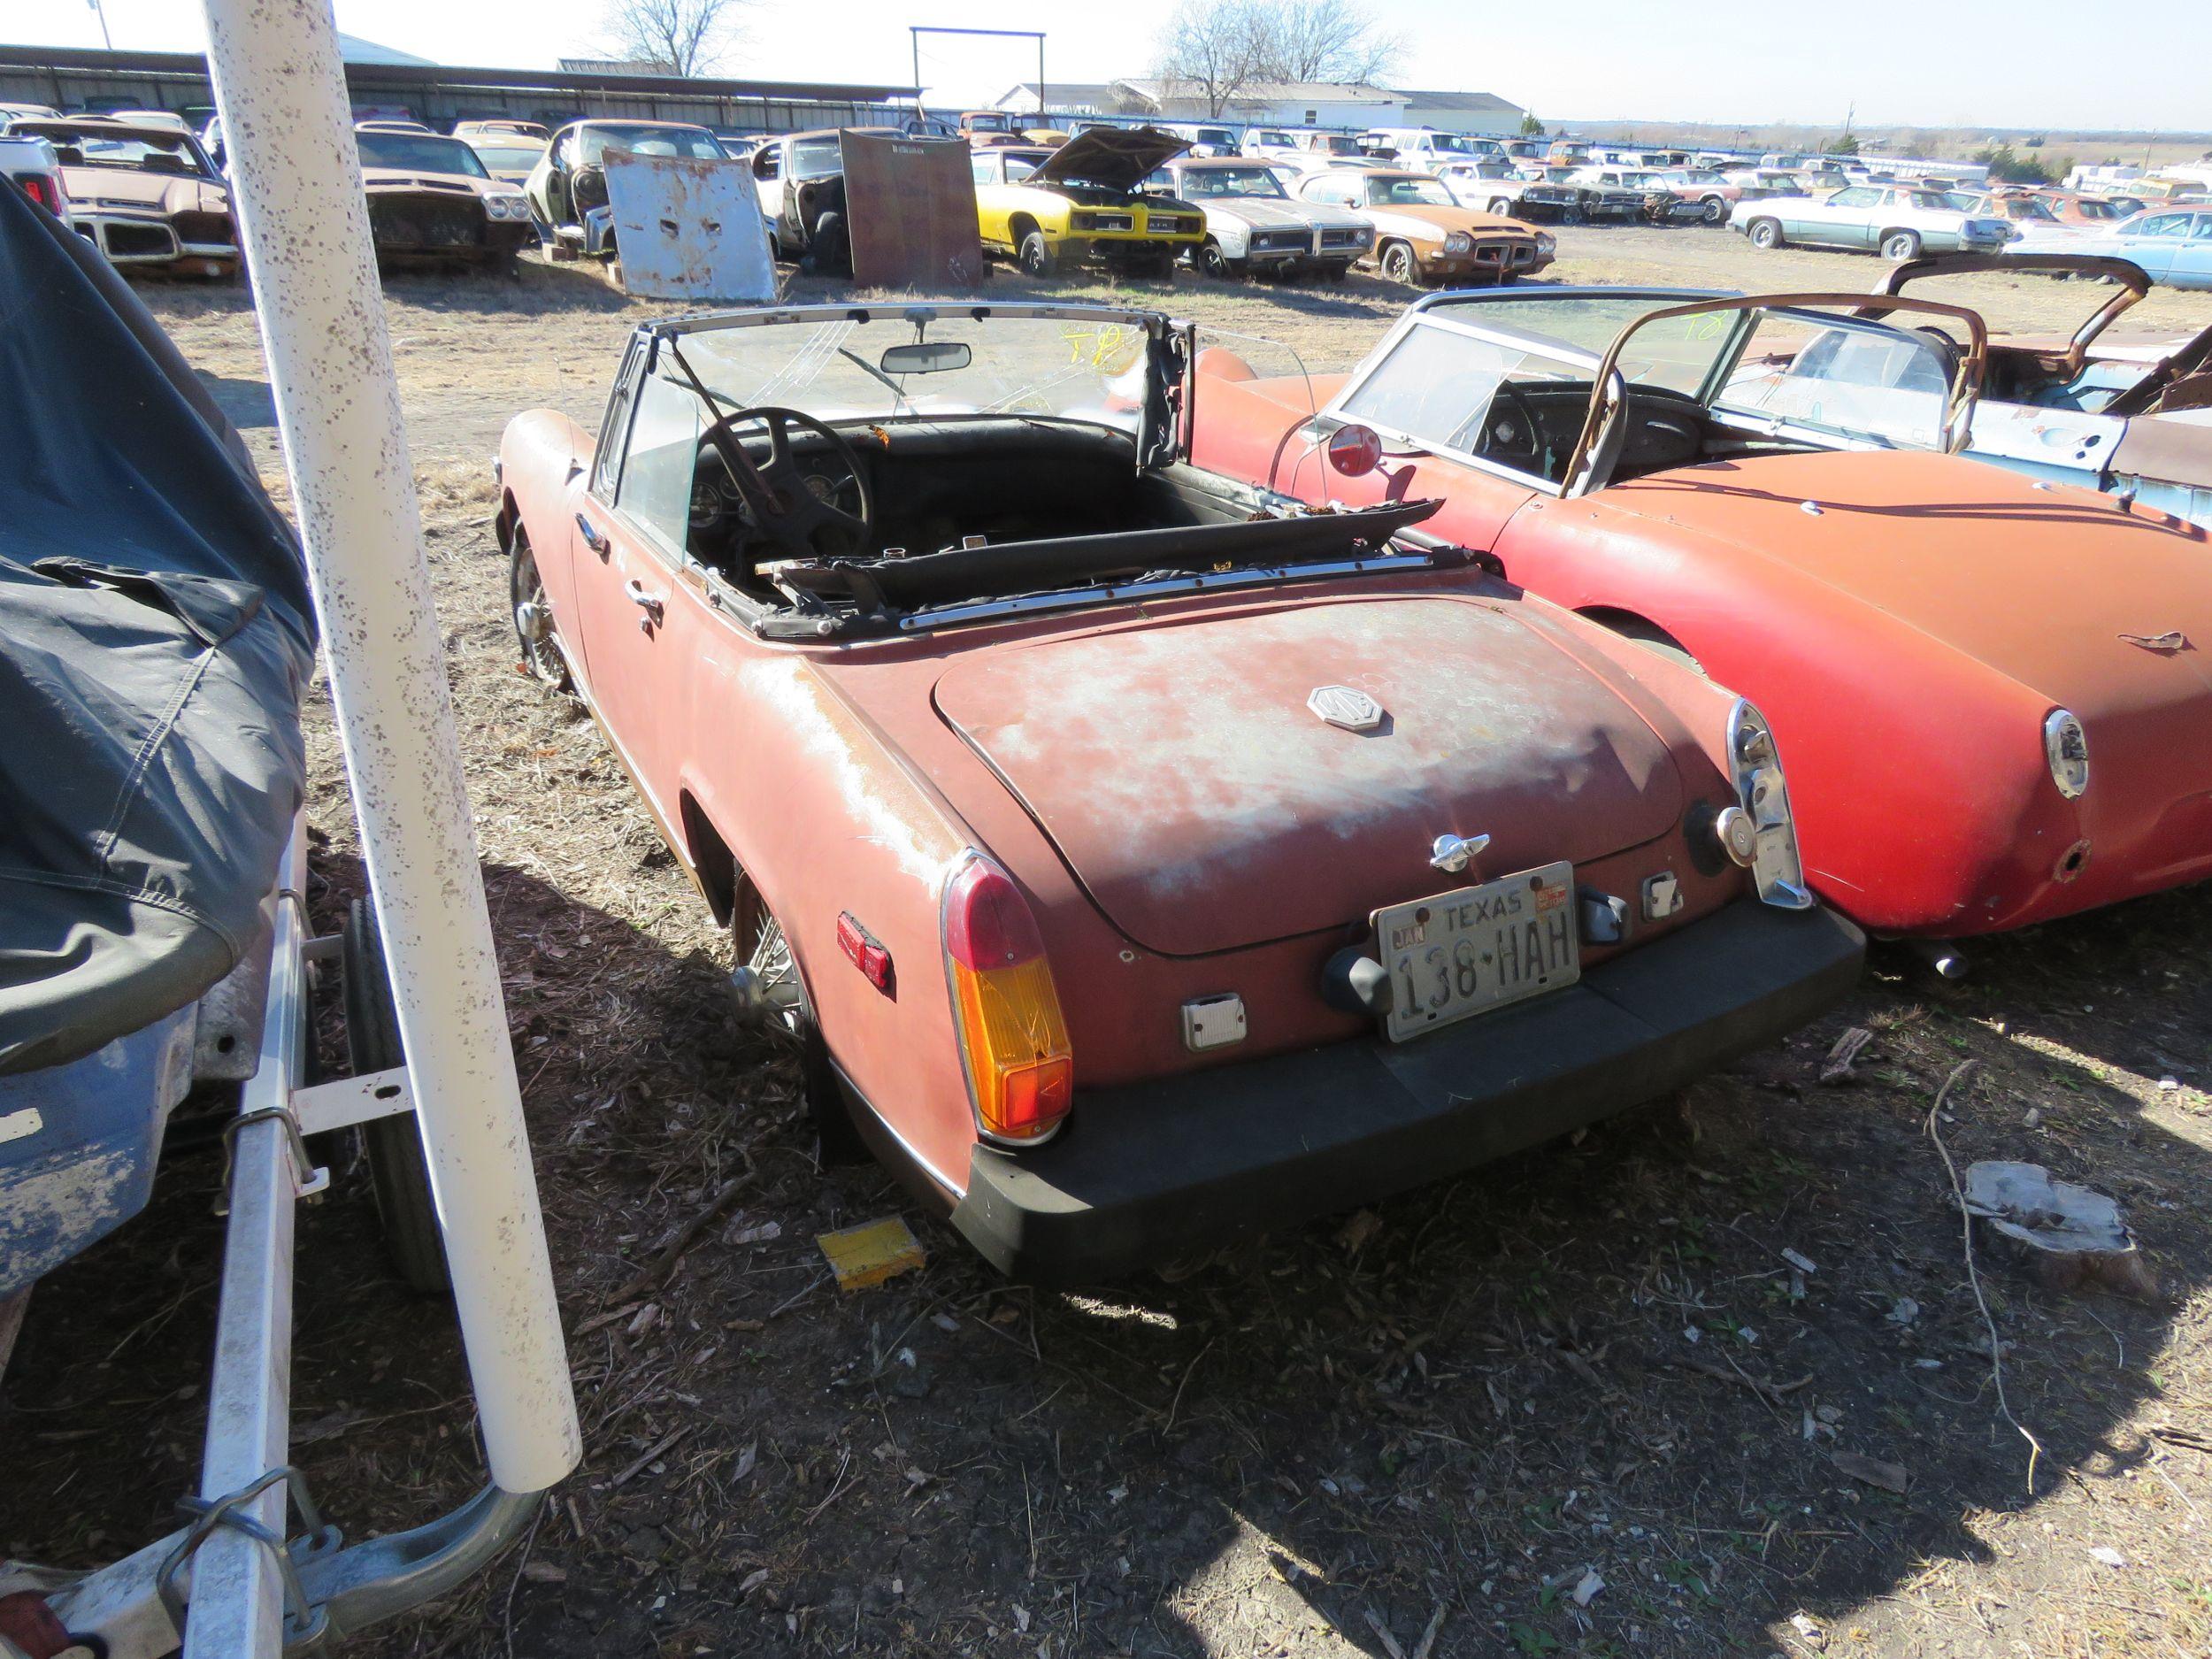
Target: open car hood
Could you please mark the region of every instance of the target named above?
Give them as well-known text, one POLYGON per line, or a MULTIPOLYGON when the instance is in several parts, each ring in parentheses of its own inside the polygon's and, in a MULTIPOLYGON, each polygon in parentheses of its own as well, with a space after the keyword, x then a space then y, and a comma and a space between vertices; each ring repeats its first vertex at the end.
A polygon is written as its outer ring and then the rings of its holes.
POLYGON ((1142 180, 1166 162, 1191 148, 1189 140, 1149 128, 1128 130, 1095 130, 1078 135, 1056 149, 1023 183, 1090 183, 1125 192, 1133 192, 1142 180))
POLYGON ((1584 863, 1666 833, 1684 810, 1683 787, 1671 754, 1639 712, 1560 645, 1493 603, 1401 594, 1256 608, 1067 637, 970 657, 937 680, 936 707, 1048 835, 1101 911, 1130 940, 1164 955, 1194 956, 1360 924, 1378 907, 1561 859, 1584 863), (1328 724, 1308 702, 1325 687, 1353 687, 1381 705, 1380 723, 1363 732, 1328 724), (1445 833, 1494 837, 1476 872, 1455 878, 1429 868, 1432 842, 1445 833))

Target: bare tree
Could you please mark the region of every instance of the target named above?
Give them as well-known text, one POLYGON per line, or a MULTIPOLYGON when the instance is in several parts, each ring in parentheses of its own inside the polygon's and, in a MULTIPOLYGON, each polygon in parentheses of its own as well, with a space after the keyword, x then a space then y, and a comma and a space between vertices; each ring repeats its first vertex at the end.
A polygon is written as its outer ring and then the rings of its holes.
POLYGON ((1389 71, 1405 50, 1402 38, 1383 32, 1371 13, 1357 0, 1270 0, 1260 8, 1259 27, 1263 78, 1288 82, 1367 82, 1389 71))
POLYGON ((1360 0, 1182 0, 1159 41, 1160 73, 1171 91, 1203 100, 1210 118, 1219 119, 1247 88, 1266 82, 1366 81, 1385 73, 1402 52, 1402 41, 1382 31, 1360 0))
POLYGON ((1168 91, 1203 99, 1209 118, 1218 119, 1242 89, 1262 76, 1258 19, 1264 7, 1262 0, 1182 0, 1165 27, 1158 45, 1160 73, 1168 91))
POLYGON ((691 78, 714 68, 740 30, 734 13, 749 0, 611 0, 603 23, 612 54, 629 61, 651 65, 668 74, 691 78))

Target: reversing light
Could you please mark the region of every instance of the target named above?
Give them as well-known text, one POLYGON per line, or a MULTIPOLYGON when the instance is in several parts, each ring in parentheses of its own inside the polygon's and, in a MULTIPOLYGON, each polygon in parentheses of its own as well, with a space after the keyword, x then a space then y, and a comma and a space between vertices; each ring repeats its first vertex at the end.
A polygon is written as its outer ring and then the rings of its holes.
POLYGON ((1041 936, 1024 895, 1000 867, 980 853, 972 853, 947 884, 943 901, 942 935, 958 1040, 978 1126, 989 1139, 1016 1144, 1034 1144, 1052 1135, 1068 1114, 1072 1098, 1072 1049, 1041 936))
POLYGON ((1328 440, 1326 454, 1330 465, 1341 474, 1353 477, 1363 476, 1372 472, 1380 465, 1383 457, 1382 440, 1373 429, 1359 424, 1349 424, 1338 428, 1328 440))
POLYGON ((1730 856, 1751 869, 1758 897, 1765 903, 1794 910, 1809 908, 1815 902, 1805 886, 1786 780, 1771 731, 1761 712, 1747 700, 1739 699, 1732 709, 1726 730, 1727 752, 1739 808, 1723 810, 1714 826, 1730 856), (1742 857, 1745 829, 1750 830, 1751 857, 1742 857))
POLYGON ((2047 715, 2043 724, 2044 745, 2053 780, 2062 795, 2069 799, 2079 798, 2085 791, 2090 779, 2085 733, 2078 718, 2067 709, 2056 708, 2047 715))

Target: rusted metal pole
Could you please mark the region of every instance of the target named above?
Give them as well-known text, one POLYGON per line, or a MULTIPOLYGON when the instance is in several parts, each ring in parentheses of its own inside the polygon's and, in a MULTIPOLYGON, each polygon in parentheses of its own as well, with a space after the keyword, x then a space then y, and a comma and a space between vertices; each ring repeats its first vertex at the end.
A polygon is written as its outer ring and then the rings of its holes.
POLYGON ((334 702, 386 951, 491 1475, 510 1494, 550 1487, 578 1462, 580 1437, 422 541, 411 465, 330 0, 204 0, 212 71, 288 470, 328 657, 334 702))

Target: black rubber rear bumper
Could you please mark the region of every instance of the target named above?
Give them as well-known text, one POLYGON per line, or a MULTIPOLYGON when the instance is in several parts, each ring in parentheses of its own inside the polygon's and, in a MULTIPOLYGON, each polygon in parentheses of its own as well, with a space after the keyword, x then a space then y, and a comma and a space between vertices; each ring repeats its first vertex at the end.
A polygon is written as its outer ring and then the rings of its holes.
POLYGON ((1067 1128, 1048 1146, 1016 1154, 979 1147, 972 1155, 968 1188, 950 1218, 980 1253, 1010 1276, 1045 1285, 1099 1282, 1259 1231, 1291 1226, 1476 1166, 1655 1097, 1818 1015, 1846 995, 1859 977, 1865 940, 1849 920, 1828 911, 1786 912, 1747 901, 1592 970, 1578 985, 1401 1045, 1363 1040, 1118 1088, 1079 1091, 1067 1128))

